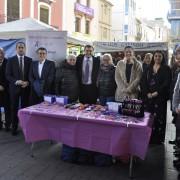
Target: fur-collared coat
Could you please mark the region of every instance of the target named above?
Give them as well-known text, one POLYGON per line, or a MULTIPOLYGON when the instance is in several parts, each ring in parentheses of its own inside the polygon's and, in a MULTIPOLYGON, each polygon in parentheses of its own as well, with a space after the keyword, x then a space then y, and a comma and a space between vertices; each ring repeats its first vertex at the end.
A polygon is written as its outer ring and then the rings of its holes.
POLYGON ((132 66, 130 79, 129 83, 127 82, 126 73, 126 59, 119 61, 116 68, 115 75, 115 79, 117 86, 115 97, 115 100, 118 101, 122 101, 127 97, 131 99, 138 98, 139 91, 139 87, 142 74, 142 66, 135 58, 133 62, 134 62, 132 66))

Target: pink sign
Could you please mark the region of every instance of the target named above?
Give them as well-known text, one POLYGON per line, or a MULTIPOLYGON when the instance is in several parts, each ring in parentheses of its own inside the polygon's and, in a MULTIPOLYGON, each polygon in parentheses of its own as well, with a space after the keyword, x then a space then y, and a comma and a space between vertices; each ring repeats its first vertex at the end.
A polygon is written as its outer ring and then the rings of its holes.
POLYGON ((75 10, 85 14, 92 17, 94 16, 94 9, 88 7, 78 3, 75 3, 75 10))

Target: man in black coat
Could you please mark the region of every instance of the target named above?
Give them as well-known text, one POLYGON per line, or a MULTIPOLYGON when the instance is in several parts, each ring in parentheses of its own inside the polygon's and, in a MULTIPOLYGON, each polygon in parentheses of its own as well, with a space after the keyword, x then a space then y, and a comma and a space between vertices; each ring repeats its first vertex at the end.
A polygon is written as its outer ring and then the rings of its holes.
POLYGON ((99 58, 94 57, 93 54, 93 47, 90 45, 86 45, 84 51, 84 55, 79 55, 77 58, 76 66, 77 68, 79 78, 80 86, 80 95, 79 99, 81 103, 86 104, 95 104, 97 100, 98 94, 97 85, 96 85, 100 62, 99 58))
MULTIPOLYGON (((80 90, 79 101, 84 104, 96 104, 98 95, 97 82, 97 78, 99 70, 100 62, 99 58, 94 57, 93 54, 93 47, 90 45, 86 45, 84 51, 84 55, 79 55, 77 58, 76 64, 79 80, 80 86, 80 90)), ((81 149, 78 149, 78 152, 77 163, 84 164, 88 163, 89 164, 93 163, 94 155, 95 154, 90 151, 85 150, 81 149)))
POLYGON ((19 107, 23 108, 28 106, 29 104, 29 95, 30 91, 29 84, 29 78, 28 78, 30 66, 31 66, 32 59, 26 56, 25 57, 25 53, 26 47, 24 42, 18 42, 16 45, 16 55, 8 59, 8 61, 6 69, 6 77, 9 82, 9 87, 11 103, 11 110, 12 130, 12 135, 17 135, 18 123, 18 119, 17 115, 18 109, 19 107))
POLYGON ((55 64, 53 61, 47 60, 47 51, 45 48, 41 47, 37 50, 37 51, 39 59, 38 61, 34 61, 31 66, 30 70, 29 77, 31 83, 31 87, 30 104, 32 105, 37 104, 43 101, 43 96, 46 94, 52 94, 54 93, 54 89, 55 71, 55 64))
MULTIPOLYGON (((5 75, 6 68, 7 62, 7 60, 4 56, 4 51, 1 47, 0 50, 0 107, 4 107, 5 117, 5 127, 6 131, 9 131, 9 129, 11 121, 10 118, 11 120, 10 113, 10 102, 9 95, 8 90, 9 92, 8 86, 8 82, 5 75)), ((0 130, 2 129, 3 125, 1 112, 1 108, 0 110, 0 130)))

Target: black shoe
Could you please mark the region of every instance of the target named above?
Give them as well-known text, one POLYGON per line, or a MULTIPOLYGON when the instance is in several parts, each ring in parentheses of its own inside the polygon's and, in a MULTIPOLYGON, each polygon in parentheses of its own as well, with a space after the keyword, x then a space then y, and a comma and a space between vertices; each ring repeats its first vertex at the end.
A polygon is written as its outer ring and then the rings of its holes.
POLYGON ((10 131, 10 127, 6 126, 5 129, 6 132, 9 132, 10 131))
POLYGON ((171 140, 170 139, 169 144, 175 145, 176 144, 176 140, 171 140))
POLYGON ((20 133, 16 130, 13 130, 12 132, 12 136, 16 136, 20 133))

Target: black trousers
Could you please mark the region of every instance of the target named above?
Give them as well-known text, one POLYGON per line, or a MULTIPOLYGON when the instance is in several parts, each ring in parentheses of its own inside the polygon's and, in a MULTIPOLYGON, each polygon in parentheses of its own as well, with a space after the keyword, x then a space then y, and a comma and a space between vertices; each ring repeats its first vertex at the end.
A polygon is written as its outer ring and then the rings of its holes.
MULTIPOLYGON (((5 119, 5 127, 8 128, 10 127, 11 123, 11 118, 10 103, 9 94, 4 94, 4 96, 0 98, 3 98, 3 104, 0 105, 0 106, 1 107, 5 108, 4 109, 5 119)), ((3 125, 2 117, 2 113, 0 108, 0 127, 4 126, 3 125)))
POLYGON ((11 92, 11 114, 12 126, 12 130, 16 131, 18 127, 18 109, 20 108, 24 108, 28 106, 29 104, 29 89, 22 89, 22 88, 17 92, 15 93, 11 92))
POLYGON ((93 84, 89 85, 83 85, 83 83, 80 87, 80 92, 79 101, 84 104, 96 104, 98 95, 98 91, 96 85, 93 84))

